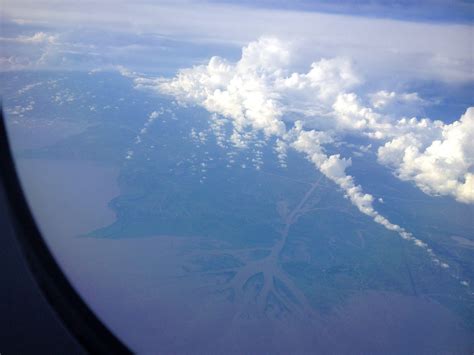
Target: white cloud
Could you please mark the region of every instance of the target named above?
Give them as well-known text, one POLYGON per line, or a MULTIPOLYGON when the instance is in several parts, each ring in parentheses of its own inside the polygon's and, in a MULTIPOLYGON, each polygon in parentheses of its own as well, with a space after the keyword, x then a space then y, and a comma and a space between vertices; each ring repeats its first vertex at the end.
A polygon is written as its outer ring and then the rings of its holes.
MULTIPOLYGON (((267 137, 276 135, 279 158, 283 163, 286 154, 285 145, 289 145, 286 125, 294 123, 296 117, 303 121, 305 127, 315 129, 321 144, 334 143, 335 137, 342 137, 346 134, 359 134, 385 143, 378 151, 378 161, 395 169, 397 176, 403 180, 414 181, 425 193, 454 196, 459 202, 474 203, 472 187, 473 147, 473 109, 469 109, 461 119, 450 125, 427 119, 396 119, 392 116, 378 112, 377 108, 387 108, 390 104, 403 102, 424 104, 417 93, 396 93, 392 91, 380 91, 372 95, 372 108, 363 105, 358 95, 353 91, 362 81, 354 71, 350 61, 344 58, 322 59, 313 63, 307 73, 290 72, 292 48, 277 39, 265 37, 244 47, 240 61, 232 63, 218 57, 212 57, 208 64, 180 70, 174 79, 149 79, 136 77, 135 83, 173 96, 181 103, 196 104, 215 114, 213 126, 217 128, 217 117, 221 116, 230 120, 233 126, 229 142, 237 148, 247 148, 250 141, 254 140, 256 132, 263 132, 267 137)), ((322 154, 322 162, 316 165, 320 170, 334 168, 347 161, 339 158, 337 165, 328 165, 334 158, 323 164, 326 160, 322 154)), ((355 197, 351 201, 362 209, 361 200, 355 197)), ((223 145, 223 131, 220 131, 220 144, 223 145)), ((328 170, 328 176, 335 176, 328 170)))
POLYGON ((19 95, 22 95, 38 86, 42 85, 44 83, 42 82, 35 82, 37 83, 28 84, 26 85, 22 88, 17 91, 18 96, 19 95))
POLYGON ((426 193, 436 195, 449 195, 455 197, 458 201, 466 203, 474 203, 474 108, 470 107, 458 121, 448 125, 438 122, 427 121, 411 121, 412 129, 388 142, 378 150, 378 161, 394 168, 399 179, 412 181, 426 193), (417 129, 421 124, 422 130, 417 129))
MULTIPOLYGON (((342 189, 345 195, 358 210, 385 228, 396 233, 402 238, 425 250, 437 265, 449 269, 449 265, 439 260, 428 245, 400 226, 391 222, 374 208, 374 197, 364 191, 346 171, 353 161, 338 154, 327 155, 325 146, 339 147, 345 135, 357 135, 377 140, 383 144, 378 151, 379 163, 393 167, 401 179, 413 181, 426 193, 453 195, 459 202, 474 203, 472 191, 474 148, 474 109, 470 108, 460 120, 449 125, 428 119, 399 118, 379 112, 380 107, 386 109, 393 101, 416 103, 422 101, 416 93, 397 93, 390 91, 380 91, 372 97, 372 107, 365 106, 355 90, 362 80, 355 72, 350 60, 343 58, 323 59, 313 62, 307 74, 290 71, 292 55, 291 47, 275 38, 265 37, 243 48, 241 59, 234 63, 218 57, 212 57, 208 63, 180 70, 175 78, 146 78, 134 73, 124 73, 134 79, 135 87, 171 95, 182 105, 200 105, 211 113, 210 128, 214 133, 220 146, 248 149, 251 143, 256 141, 259 134, 264 136, 263 144, 272 136, 276 141, 275 151, 282 166, 286 166, 287 148, 292 148, 304 154, 320 172, 342 189), (228 122, 231 126, 231 134, 225 129, 228 122)), ((252 160, 259 169, 262 163, 260 153, 252 160)), ((229 167, 234 163, 235 152, 229 152, 229 167)), ((363 150, 371 149, 370 143, 363 150)), ((361 150, 359 146, 352 147, 361 150)))
POLYGON ((333 141, 325 132, 319 132, 314 130, 308 131, 302 130, 302 124, 298 123, 290 134, 294 139, 292 146, 298 151, 304 153, 307 157, 316 167, 320 171, 329 179, 335 183, 344 191, 345 195, 358 209, 362 213, 372 218, 374 222, 378 223, 387 229, 398 233, 403 239, 411 241, 417 246, 427 250, 430 256, 435 263, 440 264, 439 260, 434 254, 427 244, 416 238, 410 233, 398 225, 391 223, 388 219, 377 212, 373 206, 374 197, 370 194, 364 193, 362 187, 356 184, 353 177, 346 174, 346 168, 352 164, 351 159, 341 158, 340 154, 326 155, 322 145, 333 141))
POLYGON ((153 120, 157 118, 158 118, 161 113, 162 112, 154 111, 150 113, 149 118, 149 119, 153 120))
POLYGON ((35 69, 51 64, 53 59, 56 65, 63 61, 63 57, 59 49, 60 45, 57 41, 59 35, 54 35, 43 32, 37 32, 32 35, 21 35, 14 37, 0 37, 0 43, 3 42, 9 45, 2 45, 3 52, 7 55, 0 57, 0 71, 35 69))
POLYGON ((379 127, 380 116, 369 108, 365 107, 360 104, 358 96, 354 93, 339 93, 332 107, 337 121, 338 128, 342 129, 359 130, 372 130, 379 127))
POLYGON ((0 57, 0 70, 19 70, 28 68, 33 64, 29 58, 22 56, 4 56, 0 57))
POLYGON ((210 129, 214 135, 216 140, 216 144, 222 148, 223 148, 227 147, 226 136, 226 129, 227 119, 223 118, 216 114, 212 114, 209 120, 210 129))
POLYGON ((288 145, 284 140, 278 139, 277 138, 274 149, 277 155, 278 160, 281 167, 286 168, 287 166, 286 159, 287 161, 287 155, 288 145))
POLYGON ((52 35, 42 32, 37 32, 31 36, 18 36, 17 41, 24 43, 41 44, 45 43, 49 44, 53 44, 56 43, 57 37, 56 35, 52 35))
POLYGON ((271 38, 264 38, 257 42, 253 42, 242 50, 242 59, 234 65, 218 57, 213 57, 207 65, 196 66, 190 69, 180 70, 175 80, 160 82, 159 87, 161 92, 172 95, 182 102, 198 103, 209 111, 216 113, 234 120, 235 129, 233 136, 238 145, 242 145, 239 132, 250 127, 254 129, 263 131, 266 135, 282 134, 285 128, 280 118, 282 113, 278 98, 278 93, 268 90, 276 78, 281 78, 281 69, 288 60, 288 52, 278 40, 271 38))
POLYGON ((28 103, 23 106, 19 105, 12 107, 10 107, 6 108, 6 113, 10 115, 16 115, 20 117, 22 117, 28 112, 33 110, 35 105, 35 101, 31 100, 28 103))
POLYGON ((425 101, 419 97, 418 93, 414 92, 410 93, 398 93, 391 91, 382 90, 375 93, 369 95, 371 102, 372 106, 377 109, 382 109, 388 106, 404 104, 417 105, 421 105, 425 104, 425 101))
MULTIPOLYGON (((18 0, 4 0, 2 4, 5 19, 22 19, 23 23, 55 25, 54 31, 68 35, 71 42, 84 42, 97 48, 102 56, 109 59, 110 46, 103 46, 104 34, 119 33, 121 38, 129 38, 120 44, 126 49, 128 57, 136 55, 142 57, 142 53, 130 52, 129 47, 145 42, 140 34, 149 34, 155 38, 164 38, 185 42, 239 46, 257 37, 271 35, 286 39, 294 42, 303 58, 349 56, 355 60, 366 77, 392 79, 432 79, 450 82, 467 82, 473 80, 471 44, 472 40, 472 26, 464 24, 433 23, 385 19, 381 18, 320 13, 313 11, 301 11, 240 6, 235 4, 197 1, 196 0, 147 2, 139 5, 126 0, 112 1, 108 0, 95 3, 93 12, 89 2, 80 2, 69 0, 62 1, 60 6, 55 0, 32 1, 18 0), (84 36, 84 29, 94 31, 94 35, 84 36)), ((150 48, 150 57, 156 54, 156 48, 150 48)))
POLYGON ((426 107, 440 103, 435 100, 425 100, 416 92, 400 92, 382 90, 369 94, 368 97, 371 107, 384 115, 388 115, 394 118, 401 117, 412 117, 415 115, 423 115, 426 107))
POLYGON ((299 98, 306 100, 310 97, 316 98, 320 101, 325 102, 331 100, 341 92, 361 82, 361 79, 357 76, 352 67, 352 63, 347 58, 338 57, 330 59, 322 59, 311 64, 311 69, 306 74, 293 73, 288 77, 276 82, 277 86, 281 86, 286 89, 290 93, 293 102, 299 98))
POLYGON ((22 35, 15 37, 0 37, 0 41, 9 42, 15 42, 25 44, 55 44, 57 40, 57 35, 54 35, 48 34, 44 32, 37 32, 30 36, 22 35))
POLYGON ((138 88, 151 88, 173 96, 181 103, 192 103, 200 105, 208 110, 233 120, 235 130, 233 136, 237 143, 241 131, 250 128, 263 132, 268 136, 275 135, 280 136, 286 131, 282 118, 284 114, 294 113, 303 115, 317 127, 360 130, 366 127, 375 128, 378 117, 372 110, 361 106, 356 94, 344 92, 361 81, 354 72, 350 61, 344 58, 322 59, 311 64, 311 69, 306 73, 290 73, 288 69, 290 56, 288 47, 278 39, 265 37, 243 48, 241 59, 235 63, 231 63, 219 57, 212 57, 208 64, 180 70, 174 80, 136 78, 135 83, 138 88))
POLYGON ((197 132, 195 128, 192 128, 190 133, 190 137, 198 146, 203 145, 205 144, 207 140, 207 136, 206 132, 200 131, 202 132, 197 132))

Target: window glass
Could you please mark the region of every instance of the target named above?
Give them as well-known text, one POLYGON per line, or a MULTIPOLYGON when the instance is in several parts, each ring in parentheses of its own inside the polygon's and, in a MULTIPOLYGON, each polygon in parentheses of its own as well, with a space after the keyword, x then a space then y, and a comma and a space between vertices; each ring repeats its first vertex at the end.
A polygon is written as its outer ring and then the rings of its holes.
POLYGON ((3 1, 0 71, 4 113, 20 179, 44 238, 68 279, 100 319, 132 350, 139 353, 469 353, 474 340, 474 223, 474 133, 472 32, 473 4, 424 1, 412 5, 398 2, 274 2, 192 1, 167 2, 3 1))

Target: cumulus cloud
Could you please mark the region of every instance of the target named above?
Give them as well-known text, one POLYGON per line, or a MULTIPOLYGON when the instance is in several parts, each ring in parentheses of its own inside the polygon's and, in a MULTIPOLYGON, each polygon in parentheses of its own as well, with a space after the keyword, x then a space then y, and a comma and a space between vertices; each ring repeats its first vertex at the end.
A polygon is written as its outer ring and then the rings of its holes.
POLYGON ((287 167, 287 163, 286 162, 287 156, 288 144, 283 140, 277 139, 275 144, 274 151, 276 152, 279 163, 281 167, 285 168, 287 167))
POLYGON ((22 35, 15 37, 0 37, 0 40, 6 42, 14 42, 26 44, 55 44, 57 40, 57 35, 54 35, 48 34, 44 32, 37 32, 30 36, 22 35))
POLYGON ((274 81, 282 76, 281 69, 288 61, 288 52, 277 39, 265 38, 257 42, 252 43, 243 49, 241 60, 234 65, 219 57, 213 57, 207 65, 196 66, 190 69, 180 70, 176 78, 170 81, 166 80, 159 84, 160 91, 175 96, 180 103, 196 103, 201 105, 209 111, 217 113, 234 121, 235 130, 233 136, 236 142, 240 141, 239 133, 249 127, 263 132, 268 135, 280 135, 286 130, 281 119, 282 113, 278 92, 270 90, 274 81))
POLYGON ((391 91, 382 90, 369 95, 371 102, 372 106, 377 109, 381 109, 396 104, 405 104, 422 105, 426 102, 416 92, 408 93, 399 93, 391 91))
POLYGON ((371 107, 379 112, 392 117, 411 117, 415 115, 423 115, 426 107, 438 103, 435 101, 429 101, 424 99, 416 92, 400 92, 384 90, 380 90, 369 94, 368 97, 371 107))
POLYGON ((37 32, 31 36, 18 36, 16 40, 23 43, 41 44, 45 43, 49 44, 53 44, 56 43, 57 37, 56 35, 51 35, 44 32, 37 32))
MULTIPOLYGON (((384 165, 392 167, 400 179, 412 181, 426 193, 434 195, 452 195, 458 202, 473 203, 472 181, 473 151, 473 109, 469 109, 461 119, 449 125, 428 119, 398 118, 385 114, 383 110, 402 103, 423 105, 425 101, 416 93, 399 93, 383 90, 370 95, 371 107, 363 105, 363 101, 354 90, 362 81, 347 58, 321 59, 312 63, 308 72, 298 73, 289 71, 292 56, 291 46, 275 38, 264 37, 244 47, 240 61, 232 63, 220 57, 212 57, 207 64, 180 70, 174 79, 149 79, 135 76, 136 86, 149 88, 174 96, 181 104, 197 104, 217 115, 213 118, 213 128, 217 129, 217 116, 225 117, 232 123, 233 129, 229 141, 236 148, 246 148, 256 132, 262 132, 267 136, 278 137, 276 151, 282 163, 285 159, 289 136, 287 126, 295 125, 296 120, 303 120, 305 127, 325 133, 323 144, 347 134, 357 134, 381 141, 383 145, 378 149, 378 161, 384 165)), ((335 158, 329 158, 328 162, 316 164, 319 170, 325 170, 335 158)), ((358 206, 359 199, 355 198, 351 201, 358 206)), ((221 129, 219 144, 223 145, 221 129)), ((339 164, 347 161, 341 158, 339 164)))
POLYGON ((471 107, 456 121, 451 124, 444 124, 439 121, 422 120, 400 121, 398 126, 408 126, 407 132, 389 141, 378 150, 378 160, 383 164, 393 167, 398 177, 403 180, 414 181, 416 185, 426 193, 434 195, 449 195, 464 203, 474 203, 474 108, 471 107))
MULTIPOLYGON (((146 78, 134 73, 123 73, 134 79, 135 87, 154 91, 173 96, 181 105, 198 105, 211 112, 210 127, 221 147, 248 148, 250 143, 256 141, 259 134, 264 136, 263 145, 270 137, 275 139, 274 150, 282 167, 286 167, 287 150, 291 148, 305 155, 321 173, 337 185, 356 208, 375 222, 426 251, 434 262, 444 268, 450 266, 439 260, 428 245, 400 226, 391 222, 374 208, 375 197, 364 192, 362 187, 346 170, 352 163, 351 159, 337 154, 326 154, 326 146, 339 147, 346 135, 357 135, 376 140, 380 147, 377 154, 379 163, 392 167, 400 179, 413 182, 428 194, 451 195, 461 202, 474 203, 472 170, 474 155, 474 108, 469 108, 459 121, 449 124, 428 119, 398 118, 383 111, 396 103, 423 104, 423 99, 416 93, 398 93, 391 91, 380 91, 368 97, 372 105, 367 106, 355 90, 362 81, 347 58, 324 58, 312 63, 306 74, 290 71, 292 56, 291 46, 275 38, 264 37, 244 47, 239 61, 231 62, 219 57, 212 57, 207 64, 181 69, 174 78, 146 78)), ((262 163, 260 155, 255 158, 259 169, 262 163)), ((233 163, 233 156, 229 155, 229 164, 233 163)))
MULTIPOLYGON (((339 154, 326 155, 322 145, 332 142, 332 138, 327 133, 313 130, 309 131, 302 130, 302 124, 299 120, 290 134, 294 139, 292 145, 297 151, 304 153, 307 157, 316 167, 320 171, 329 179, 338 185, 344 191, 345 195, 360 212, 370 217, 377 223, 389 230, 398 233, 403 239, 411 241, 417 246, 426 249, 435 263, 441 264, 440 260, 437 258, 427 244, 416 238, 410 233, 398 225, 392 223, 385 217, 376 211, 373 206, 374 198, 371 194, 364 193, 362 187, 356 184, 354 178, 346 173, 346 168, 352 164, 351 159, 342 158, 339 154)), ((444 267, 449 266, 443 263, 444 267)))
POLYGON ((268 136, 274 135, 281 136, 285 131, 283 116, 293 113, 305 116, 307 121, 312 121, 313 125, 326 128, 360 129, 367 126, 374 128, 378 116, 369 109, 361 107, 355 94, 345 94, 346 90, 361 82, 352 67, 351 62, 345 58, 322 59, 311 64, 311 69, 306 73, 289 73, 288 67, 290 56, 287 46, 277 39, 265 37, 243 48, 241 59, 235 63, 231 63, 219 57, 212 57, 208 64, 180 70, 174 80, 158 80, 139 78, 135 80, 136 86, 152 88, 173 96, 181 103, 189 103, 201 105, 210 112, 217 113, 232 120, 235 128, 234 137, 240 132, 248 128, 262 131, 268 136))
POLYGON ((4 44, 2 47, 4 56, 0 57, 0 71, 35 69, 44 66, 52 61, 57 63, 62 61, 62 57, 57 56, 66 49, 59 50, 58 35, 49 34, 44 32, 37 32, 31 35, 19 35, 15 37, 0 37, 0 42, 4 44))

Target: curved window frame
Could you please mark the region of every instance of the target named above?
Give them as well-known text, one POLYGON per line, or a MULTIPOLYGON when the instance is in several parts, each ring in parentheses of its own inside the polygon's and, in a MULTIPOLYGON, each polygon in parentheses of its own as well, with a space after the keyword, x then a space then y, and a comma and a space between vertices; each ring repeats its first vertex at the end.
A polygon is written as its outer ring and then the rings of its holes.
POLYGON ((110 354, 132 354, 125 344, 116 337, 94 313, 75 290, 62 271, 45 242, 38 227, 28 204, 17 173, 9 141, 4 114, 0 105, 0 183, 4 186, 7 204, 8 217, 13 227, 13 231, 19 243, 29 269, 42 293, 68 330, 72 334, 87 353, 110 354))

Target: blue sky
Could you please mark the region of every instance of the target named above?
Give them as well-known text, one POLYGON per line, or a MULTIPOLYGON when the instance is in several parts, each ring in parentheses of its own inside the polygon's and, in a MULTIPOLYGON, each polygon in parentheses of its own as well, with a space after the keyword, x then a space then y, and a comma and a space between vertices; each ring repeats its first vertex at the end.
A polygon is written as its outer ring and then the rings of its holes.
POLYGON ((244 4, 247 6, 261 8, 277 8, 289 10, 295 10, 341 14, 366 17, 399 19, 400 20, 433 22, 464 23, 468 24, 472 23, 474 16, 474 3, 470 1, 456 0, 452 1, 440 0, 404 1, 397 1, 389 0, 385 1, 367 0, 339 0, 335 1, 327 0, 300 0, 290 1, 286 0, 272 1, 251 1, 247 0, 241 1, 220 1, 216 0, 215 3, 244 4))

